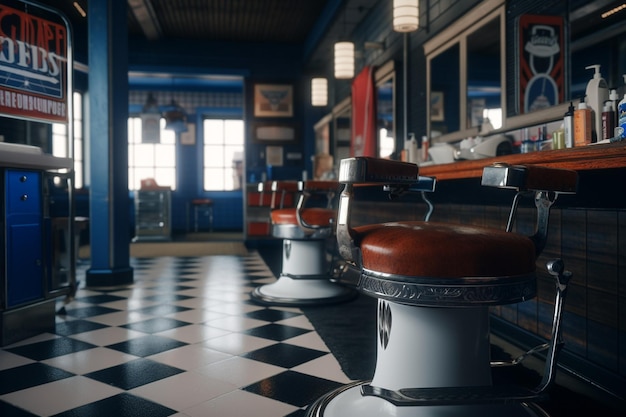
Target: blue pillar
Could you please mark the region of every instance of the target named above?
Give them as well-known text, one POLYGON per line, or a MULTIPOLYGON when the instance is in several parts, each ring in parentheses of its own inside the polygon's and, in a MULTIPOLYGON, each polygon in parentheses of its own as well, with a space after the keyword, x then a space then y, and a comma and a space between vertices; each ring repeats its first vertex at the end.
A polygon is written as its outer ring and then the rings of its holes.
POLYGON ((90 169, 90 223, 91 267, 86 274, 86 286, 109 286, 133 283, 133 270, 130 265, 128 170, 127 120, 128 116, 128 52, 127 29, 127 1, 90 0, 88 10, 89 105, 90 169))

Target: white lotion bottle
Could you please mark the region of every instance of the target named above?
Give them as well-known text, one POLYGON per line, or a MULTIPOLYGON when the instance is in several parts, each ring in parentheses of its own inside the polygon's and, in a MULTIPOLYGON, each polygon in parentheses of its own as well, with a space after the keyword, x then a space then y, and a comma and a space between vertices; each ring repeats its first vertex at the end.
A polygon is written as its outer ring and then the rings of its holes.
POLYGON ((586 89, 586 100, 587 106, 592 110, 592 137, 597 138, 597 140, 601 140, 602 136, 602 114, 605 101, 609 99, 609 91, 607 83, 602 77, 600 71, 600 65, 590 65, 585 68, 594 70, 593 78, 588 83, 586 89))

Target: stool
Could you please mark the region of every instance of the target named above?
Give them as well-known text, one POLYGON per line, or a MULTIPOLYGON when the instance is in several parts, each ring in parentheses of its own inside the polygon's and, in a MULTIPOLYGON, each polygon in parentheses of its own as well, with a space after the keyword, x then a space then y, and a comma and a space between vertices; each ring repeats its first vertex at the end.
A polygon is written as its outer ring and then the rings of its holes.
POLYGON ((193 209, 194 223, 194 232, 198 232, 198 218, 200 212, 204 212, 208 215, 209 219, 209 231, 213 231, 213 200, 208 198, 195 198, 197 199, 192 199, 188 206, 187 227, 188 232, 189 230, 189 208, 193 209))
POLYGON ((272 200, 273 208, 271 212, 272 236, 283 239, 282 264, 281 273, 276 282, 258 287, 251 294, 252 299, 262 304, 287 306, 325 304, 346 301, 357 295, 356 290, 331 281, 331 263, 327 255, 328 242, 333 236, 336 213, 336 209, 332 207, 338 188, 337 181, 321 181, 289 182, 273 181, 272 186, 272 200), (283 193, 299 191, 297 207, 283 207, 283 193))
POLYGON ((369 416, 384 417, 475 417, 527 417, 548 416, 535 402, 543 398, 554 377, 559 344, 562 302, 572 273, 565 271, 561 260, 548 261, 547 270, 557 280, 552 333, 542 382, 535 388, 493 386, 491 376, 488 306, 523 302, 536 296, 535 262, 547 239, 549 210, 559 194, 576 192, 577 172, 533 166, 494 165, 483 169, 482 185, 517 189, 506 230, 492 228, 419 221, 403 221, 379 224, 352 226, 350 213, 355 187, 385 184, 392 196, 398 196, 409 190, 419 180, 417 164, 361 157, 341 161, 339 182, 346 184, 340 198, 339 218, 336 232, 341 256, 360 269, 359 291, 378 299, 377 357, 373 380, 350 383, 321 397, 306 411, 309 417, 369 416), (536 233, 530 237, 511 232, 517 205, 524 195, 534 195, 537 212, 536 233))

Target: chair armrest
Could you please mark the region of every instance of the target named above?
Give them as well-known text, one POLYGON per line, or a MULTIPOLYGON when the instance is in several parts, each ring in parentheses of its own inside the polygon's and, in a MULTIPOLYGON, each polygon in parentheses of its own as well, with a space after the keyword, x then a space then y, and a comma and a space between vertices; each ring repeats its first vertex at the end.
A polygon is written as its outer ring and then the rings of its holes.
POLYGON ((419 168, 416 164, 392 160, 367 157, 358 157, 354 158, 343 159, 340 164, 339 182, 345 184, 362 185, 385 184, 411 184, 417 182, 419 175, 419 168))
POLYGON ((516 190, 517 192, 512 204, 505 231, 512 231, 520 198, 530 192, 534 193, 535 204, 537 211, 537 215, 534 235, 530 236, 535 246, 537 256, 541 253, 545 246, 547 238, 550 209, 555 202, 559 194, 575 194, 577 189, 578 176, 576 171, 535 165, 512 165, 499 163, 484 168, 481 185, 516 190))
POLYGON ((486 186, 513 189, 520 191, 543 191, 572 194, 576 193, 577 185, 577 172, 571 170, 547 167, 535 165, 511 165, 499 163, 484 168, 481 185, 486 186))

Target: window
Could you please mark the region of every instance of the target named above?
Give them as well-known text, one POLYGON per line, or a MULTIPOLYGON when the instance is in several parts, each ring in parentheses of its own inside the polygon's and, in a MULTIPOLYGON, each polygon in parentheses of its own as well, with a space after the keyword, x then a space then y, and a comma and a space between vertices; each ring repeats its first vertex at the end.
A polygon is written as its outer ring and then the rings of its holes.
POLYGON ((128 157, 129 173, 128 182, 129 190, 138 190, 141 186, 141 180, 146 179, 154 179, 159 186, 171 187, 171 189, 175 189, 176 183, 176 158, 175 133, 171 130, 165 130, 165 118, 160 120, 160 143, 142 143, 142 120, 138 117, 132 117, 128 119, 128 157))
MULTIPOLYGON (((74 92, 73 97, 73 107, 74 129, 73 133, 75 184, 75 189, 83 188, 84 169, 83 148, 83 119, 82 94, 74 92)), ((69 143, 68 138, 68 130, 66 124, 54 123, 52 126, 52 155, 59 157, 70 157, 70 152, 68 148, 69 143)))
POLYGON ((205 119, 203 123, 204 139, 204 191, 228 191, 242 188, 242 180, 244 145, 244 124, 242 120, 226 119, 205 119))

